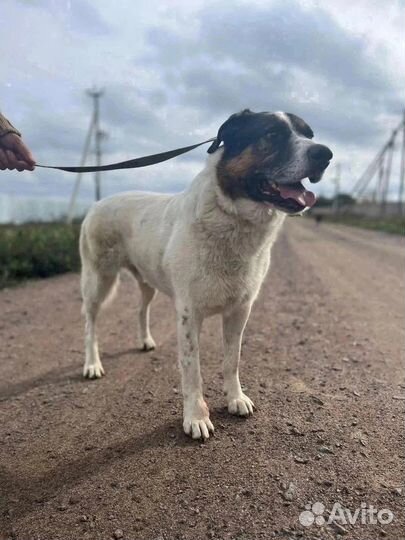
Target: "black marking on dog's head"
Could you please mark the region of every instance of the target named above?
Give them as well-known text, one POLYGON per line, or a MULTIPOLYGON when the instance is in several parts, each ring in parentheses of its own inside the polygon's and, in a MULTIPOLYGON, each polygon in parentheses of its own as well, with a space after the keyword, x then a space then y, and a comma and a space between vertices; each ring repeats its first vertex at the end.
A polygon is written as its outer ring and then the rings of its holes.
POLYGON ((295 131, 299 134, 310 139, 314 138, 314 133, 310 127, 304 120, 297 116, 291 113, 285 113, 286 115, 289 119, 295 131))
POLYGON ((239 154, 248 146, 263 137, 272 138, 274 144, 281 145, 289 137, 291 130, 287 123, 276 115, 265 112, 255 113, 247 109, 235 114, 234 114, 220 126, 218 133, 217 138, 207 151, 211 153, 215 152, 223 141, 224 150, 226 157, 230 158, 239 154))

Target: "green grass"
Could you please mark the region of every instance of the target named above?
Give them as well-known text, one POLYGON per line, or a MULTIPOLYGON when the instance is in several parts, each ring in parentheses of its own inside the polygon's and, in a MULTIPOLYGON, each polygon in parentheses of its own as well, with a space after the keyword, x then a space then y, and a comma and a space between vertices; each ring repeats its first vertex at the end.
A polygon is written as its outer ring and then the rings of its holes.
POLYGON ((398 234, 403 235, 405 232, 405 217, 397 217, 375 218, 359 216, 351 214, 344 214, 342 215, 323 215, 323 221, 332 222, 369 229, 381 231, 393 234, 398 234))
POLYGON ((0 226, 0 289, 30 278, 43 278, 71 271, 77 271, 80 266, 80 260, 78 246, 78 242, 80 230, 80 225, 76 223, 71 225, 60 223, 34 223, 15 226, 11 225, 0 226))

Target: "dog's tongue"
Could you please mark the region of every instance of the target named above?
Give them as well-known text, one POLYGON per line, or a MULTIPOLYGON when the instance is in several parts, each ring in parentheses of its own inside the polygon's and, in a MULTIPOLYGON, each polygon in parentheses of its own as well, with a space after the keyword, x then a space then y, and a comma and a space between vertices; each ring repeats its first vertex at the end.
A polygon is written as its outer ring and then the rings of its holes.
POLYGON ((312 207, 316 201, 316 197, 314 193, 308 190, 299 182, 298 183, 287 185, 279 184, 278 187, 281 197, 285 199, 292 198, 300 204, 307 207, 312 207))

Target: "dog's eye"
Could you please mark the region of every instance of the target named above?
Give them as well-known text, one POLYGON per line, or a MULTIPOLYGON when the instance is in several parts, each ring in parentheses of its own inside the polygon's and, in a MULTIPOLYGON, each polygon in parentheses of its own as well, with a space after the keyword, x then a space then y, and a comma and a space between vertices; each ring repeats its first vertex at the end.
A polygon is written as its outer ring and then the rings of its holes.
POLYGON ((283 133, 282 133, 279 131, 268 131, 265 135, 264 137, 267 142, 271 141, 274 142, 280 140, 282 137, 283 139, 283 133))

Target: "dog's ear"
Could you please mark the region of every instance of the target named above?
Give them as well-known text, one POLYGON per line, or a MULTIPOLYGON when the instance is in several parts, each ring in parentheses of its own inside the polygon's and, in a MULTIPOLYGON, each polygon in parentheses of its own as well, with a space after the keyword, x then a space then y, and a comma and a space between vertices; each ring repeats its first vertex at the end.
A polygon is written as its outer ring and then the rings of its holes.
POLYGON ((246 145, 245 137, 243 136, 247 126, 248 126, 255 114, 248 109, 246 109, 238 113, 232 115, 223 123, 219 129, 216 139, 208 149, 207 151, 209 154, 216 152, 222 141, 226 150, 229 150, 236 154, 240 152, 246 145))

